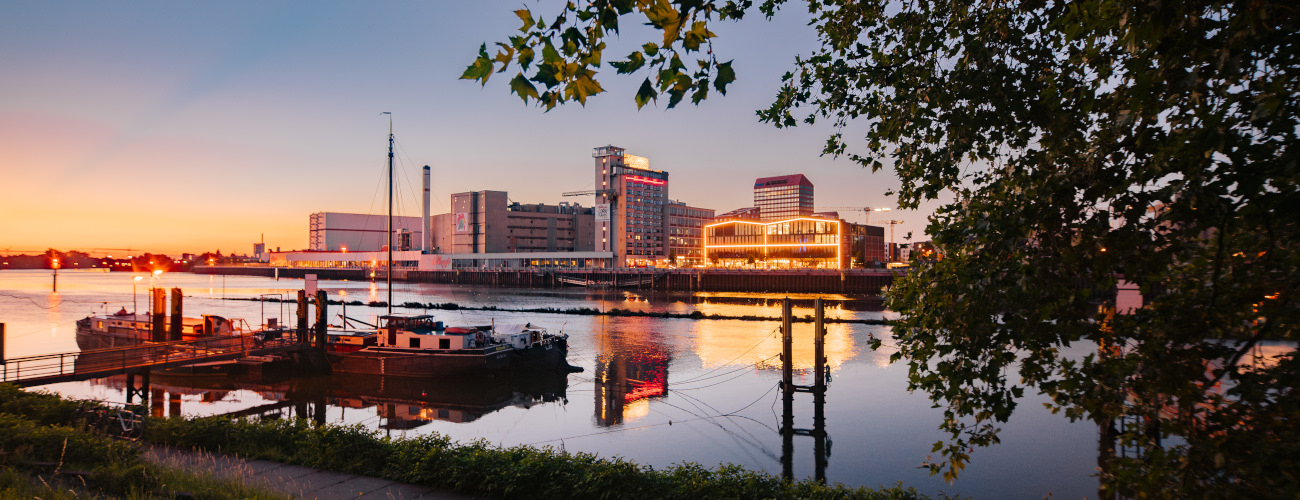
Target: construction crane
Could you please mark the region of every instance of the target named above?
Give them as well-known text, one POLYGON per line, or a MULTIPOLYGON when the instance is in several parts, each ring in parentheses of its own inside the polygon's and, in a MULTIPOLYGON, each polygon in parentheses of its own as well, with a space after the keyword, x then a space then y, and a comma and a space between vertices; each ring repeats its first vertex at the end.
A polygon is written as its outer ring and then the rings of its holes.
POLYGON ((857 207, 824 207, 817 210, 818 212, 835 211, 847 211, 864 212, 865 216, 864 225, 869 224, 869 217, 872 212, 886 212, 892 210, 889 208, 857 207))
POLYGON ((889 254, 889 258, 892 263, 895 257, 893 247, 894 249, 894 225, 899 224, 905 222, 900 220, 890 220, 882 222, 882 224, 888 224, 890 227, 889 254))
POLYGON ((565 192, 561 195, 566 197, 579 196, 588 196, 592 195, 599 196, 606 195, 612 198, 617 197, 617 191, 612 189, 600 189, 598 190, 587 190, 579 191, 565 192))

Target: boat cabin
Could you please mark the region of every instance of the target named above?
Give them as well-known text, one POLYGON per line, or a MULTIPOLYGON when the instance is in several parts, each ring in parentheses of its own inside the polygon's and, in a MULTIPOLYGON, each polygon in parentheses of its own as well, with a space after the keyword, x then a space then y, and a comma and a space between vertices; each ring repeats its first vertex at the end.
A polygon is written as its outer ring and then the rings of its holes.
POLYGON ((489 341, 488 332, 481 327, 447 327, 440 321, 435 321, 431 315, 402 316, 396 315, 380 316, 380 322, 378 345, 382 347, 439 351, 446 350, 478 349, 486 347, 489 341))
MULTIPOLYGON (((91 317, 86 333, 127 337, 136 337, 147 338, 152 328, 152 318, 150 314, 133 314, 122 311, 111 315, 96 315, 91 317)), ((238 333, 238 329, 234 322, 223 317, 212 315, 204 315, 200 318, 182 317, 182 336, 186 341, 210 335, 232 335, 238 333)), ((169 331, 173 317, 167 317, 163 329, 169 331)))
POLYGON ((493 335, 495 339, 503 343, 510 345, 516 349, 521 350, 536 346, 542 345, 546 332, 544 328, 539 327, 529 324, 507 326, 497 330, 493 335))

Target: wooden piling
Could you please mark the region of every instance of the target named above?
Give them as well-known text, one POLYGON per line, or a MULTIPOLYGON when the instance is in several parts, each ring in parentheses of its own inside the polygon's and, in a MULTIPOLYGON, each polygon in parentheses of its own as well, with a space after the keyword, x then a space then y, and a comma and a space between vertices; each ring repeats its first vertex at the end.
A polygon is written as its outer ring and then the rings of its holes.
POLYGON ((814 391, 818 394, 824 393, 826 387, 825 382, 825 355, 824 348, 825 338, 824 315, 824 303, 822 298, 818 297, 814 301, 815 316, 814 323, 814 391))
POLYGON ((162 342, 167 340, 165 327, 166 311, 166 294, 165 289, 156 287, 151 289, 150 293, 152 301, 151 316, 152 325, 151 339, 155 342, 162 342))
POLYGON ((182 340, 183 312, 182 290, 178 287, 171 288, 171 315, 170 328, 168 334, 168 339, 172 341, 177 341, 182 340))
POLYGON ((789 392, 793 390, 792 362, 792 303, 791 298, 787 297, 782 300, 782 324, 781 328, 782 342, 782 380, 783 390, 789 392))
POLYGON ((0 364, 5 364, 5 324, 0 322, 0 364))
POLYGON ((328 298, 325 290, 318 290, 316 296, 316 317, 315 340, 315 346, 320 349, 325 349, 327 345, 328 309, 328 298))
POLYGON ((299 343, 307 343, 308 314, 307 297, 305 290, 297 290, 297 318, 296 336, 299 343))

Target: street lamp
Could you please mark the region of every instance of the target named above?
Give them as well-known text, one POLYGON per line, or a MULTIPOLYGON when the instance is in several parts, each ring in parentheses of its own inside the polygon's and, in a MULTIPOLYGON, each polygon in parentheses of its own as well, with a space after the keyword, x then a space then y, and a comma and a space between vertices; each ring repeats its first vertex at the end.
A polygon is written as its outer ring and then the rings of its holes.
POLYGON ((134 316, 138 315, 138 307, 136 287, 136 283, 140 282, 144 277, 137 275, 133 277, 132 287, 133 289, 133 308, 132 312, 134 316))
POLYGON ((52 287, 53 287, 52 291, 57 293, 57 273, 59 266, 59 260, 56 258, 52 259, 53 281, 52 287))
POLYGON ((341 290, 340 292, 341 298, 342 314, 341 314, 343 326, 345 330, 349 327, 348 321, 348 317, 346 316, 347 294, 347 290, 341 290))

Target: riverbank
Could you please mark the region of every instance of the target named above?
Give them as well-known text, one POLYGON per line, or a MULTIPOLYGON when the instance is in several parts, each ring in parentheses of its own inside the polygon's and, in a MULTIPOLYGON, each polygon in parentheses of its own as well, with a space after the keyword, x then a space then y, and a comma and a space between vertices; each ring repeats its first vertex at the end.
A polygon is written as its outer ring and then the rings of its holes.
MULTIPOLYGON (((401 304, 394 304, 393 308, 428 310, 467 311, 484 311, 518 313, 559 314, 588 316, 642 317, 702 320, 781 321, 781 317, 774 317, 751 315, 730 315, 693 311, 689 313, 674 313, 663 311, 640 311, 616 308, 603 310, 592 308, 503 308, 495 306, 467 306, 454 303, 425 303, 408 301, 401 304)), ((878 319, 823 318, 825 323, 881 325, 891 325, 894 321, 878 319)), ((281 299, 277 297, 230 297, 222 300, 235 301, 285 303, 296 303, 295 299, 281 299)), ((358 300, 346 301, 348 306, 364 306, 385 308, 389 305, 386 301, 363 302, 358 300)), ((812 323, 816 319, 811 315, 793 317, 792 321, 798 323, 812 323)), ((345 301, 332 299, 327 299, 328 305, 343 305, 345 301)), ((314 304, 314 297, 310 299, 314 304)))
MULTIPOLYGON (((713 469, 689 462, 658 470, 617 458, 604 458, 585 453, 571 454, 551 448, 519 447, 501 448, 482 441, 458 443, 439 435, 392 439, 358 426, 316 425, 304 420, 277 420, 257 421, 210 417, 196 418, 149 418, 143 440, 148 445, 200 450, 406 483, 473 496, 505 499, 662 498, 666 499, 740 498, 928 499, 911 488, 897 486, 875 489, 820 484, 811 480, 788 482, 774 476, 729 465, 713 469)), ((0 385, 0 446, 8 452, 4 473, 18 471, 7 463, 19 459, 91 466, 85 488, 95 494, 114 495, 142 492, 147 496, 168 491, 158 482, 160 466, 142 461, 143 448, 139 444, 98 436, 77 428, 76 409, 79 403, 47 394, 22 391, 12 386, 0 385)), ((275 498, 241 484, 236 497, 275 498)), ((199 480, 220 481, 197 476, 199 480)))

